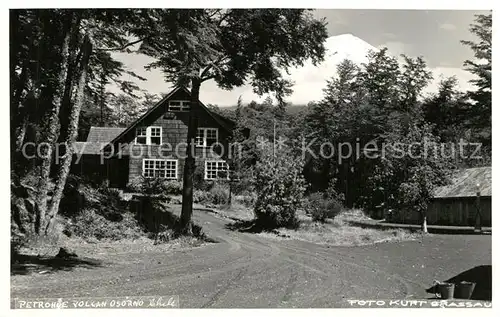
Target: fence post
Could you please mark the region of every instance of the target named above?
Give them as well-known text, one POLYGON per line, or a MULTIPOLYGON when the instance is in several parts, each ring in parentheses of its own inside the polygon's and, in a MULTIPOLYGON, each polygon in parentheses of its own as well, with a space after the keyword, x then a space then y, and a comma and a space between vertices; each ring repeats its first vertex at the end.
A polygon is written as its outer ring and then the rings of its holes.
POLYGON ((476 209, 475 226, 475 230, 481 231, 482 229, 482 219, 480 205, 480 184, 477 184, 476 203, 476 209))

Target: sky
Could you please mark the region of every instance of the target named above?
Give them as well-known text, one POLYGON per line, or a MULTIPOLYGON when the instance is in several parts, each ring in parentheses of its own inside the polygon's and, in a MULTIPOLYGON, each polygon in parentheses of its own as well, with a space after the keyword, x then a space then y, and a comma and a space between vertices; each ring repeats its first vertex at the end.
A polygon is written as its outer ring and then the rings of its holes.
POLYGON ((327 28, 330 35, 336 35, 346 33, 351 33, 376 47, 385 46, 393 53, 405 53, 411 56, 424 56, 430 67, 446 67, 461 68, 464 60, 472 57, 472 51, 466 46, 461 44, 460 40, 475 39, 469 31, 469 25, 474 22, 474 14, 487 14, 487 11, 436 10, 316 10, 314 14, 319 18, 325 18, 328 23, 327 28))
MULTIPOLYGON (((474 40, 474 36, 469 31, 470 24, 474 22, 474 15, 489 13, 486 11, 444 10, 366 10, 354 9, 350 10, 326 9, 313 11, 314 17, 326 19, 329 36, 335 36, 349 34, 366 42, 365 47, 387 47, 391 55, 398 56, 403 53, 412 57, 421 56, 425 59, 434 75, 434 79, 426 90, 426 94, 436 91, 439 80, 444 76, 456 76, 459 80, 459 88, 465 90, 471 87, 468 81, 474 77, 463 69, 463 62, 467 59, 473 58, 473 53, 468 46, 461 44, 460 40, 474 40)), ((297 70, 292 78, 296 83, 295 92, 286 100, 294 104, 305 104, 310 101, 322 99, 322 91, 327 79, 334 75, 331 70, 336 67, 325 67, 305 69, 297 70), (311 77, 317 78, 311 82, 311 77)), ((114 53, 115 57, 124 62, 127 67, 149 80, 145 82, 137 82, 139 86, 151 93, 158 93, 167 92, 172 88, 171 84, 165 82, 163 76, 159 70, 145 71, 144 66, 153 59, 142 55, 121 53, 114 53)), ((213 81, 203 83, 200 93, 200 100, 206 104, 215 104, 221 106, 228 106, 236 104, 238 97, 242 96, 244 103, 254 100, 261 100, 265 97, 254 95, 250 86, 239 87, 229 91, 221 90, 213 81)), ((337 49, 345 53, 355 49, 350 46, 349 42, 340 41, 337 49)))

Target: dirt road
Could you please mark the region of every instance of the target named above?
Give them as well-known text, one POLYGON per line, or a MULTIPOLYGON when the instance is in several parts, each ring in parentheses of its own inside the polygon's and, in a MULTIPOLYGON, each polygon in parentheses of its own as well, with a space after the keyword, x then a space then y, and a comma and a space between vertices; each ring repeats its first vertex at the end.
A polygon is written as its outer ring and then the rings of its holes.
POLYGON ((220 242, 198 248, 165 253, 153 252, 146 254, 123 254, 127 259, 126 263, 117 258, 101 267, 87 269, 81 268, 49 274, 16 275, 11 277, 11 296, 28 298, 43 297, 96 297, 146 295, 178 295, 181 307, 247 308, 262 307, 266 308, 287 307, 347 307, 347 299, 420 299, 429 298, 425 291, 435 280, 444 280, 479 265, 491 265, 491 236, 430 235, 419 241, 411 241, 400 243, 386 243, 357 247, 331 247, 298 241, 270 238, 252 234, 232 231, 224 227, 229 222, 202 211, 195 211, 195 221, 202 225, 205 231, 220 242))

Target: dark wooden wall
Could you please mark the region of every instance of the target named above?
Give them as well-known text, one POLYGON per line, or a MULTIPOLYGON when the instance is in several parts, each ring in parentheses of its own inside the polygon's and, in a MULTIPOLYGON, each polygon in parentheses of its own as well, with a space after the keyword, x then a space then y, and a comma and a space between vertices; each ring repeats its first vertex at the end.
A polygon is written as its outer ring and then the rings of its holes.
MULTIPOLYGON (((450 198, 437 198, 432 201, 427 210, 427 220, 429 225, 471 226, 475 226, 475 219, 477 210, 476 205, 476 197, 454 197, 450 198)), ((482 218, 482 226, 491 227, 491 214, 492 210, 491 203, 491 196, 484 196, 480 198, 480 207, 482 218)), ((396 214, 392 221, 397 223, 418 224, 420 223, 420 216, 417 212, 411 211, 404 212, 396 213, 396 214)))

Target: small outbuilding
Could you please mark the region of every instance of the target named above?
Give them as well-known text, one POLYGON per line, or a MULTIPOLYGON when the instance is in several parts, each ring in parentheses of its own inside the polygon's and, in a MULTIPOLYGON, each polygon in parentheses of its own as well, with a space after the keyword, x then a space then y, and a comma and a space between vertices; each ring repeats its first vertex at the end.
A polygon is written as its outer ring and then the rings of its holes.
MULTIPOLYGON (((437 188, 433 199, 429 205, 427 212, 427 225, 471 226, 475 226, 479 214, 481 219, 481 226, 486 227, 491 227, 492 193, 492 183, 491 166, 486 167, 480 167, 463 169, 459 170, 453 175, 451 184, 437 188)), ((420 215, 415 212, 404 212, 391 221, 410 224, 418 224, 421 222, 420 215)))

